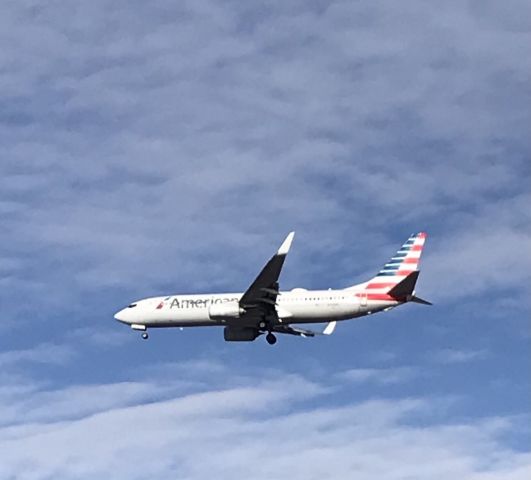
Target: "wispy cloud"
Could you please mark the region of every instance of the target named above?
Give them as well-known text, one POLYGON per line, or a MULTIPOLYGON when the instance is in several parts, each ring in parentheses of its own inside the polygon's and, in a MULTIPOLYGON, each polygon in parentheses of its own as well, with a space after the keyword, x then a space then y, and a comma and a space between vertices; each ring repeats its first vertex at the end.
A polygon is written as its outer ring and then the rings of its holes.
POLYGON ((443 349, 433 353, 429 355, 433 361, 444 364, 463 363, 476 360, 480 360, 485 359, 488 355, 487 350, 469 350, 447 349, 443 349))
POLYGON ((28 349, 14 350, 0 352, 0 368, 25 366, 29 363, 40 364, 53 364, 60 365, 71 359, 75 356, 75 351, 72 347, 62 344, 44 343, 28 349))
MULTIPOLYGON (((515 205, 525 205, 524 192, 529 170, 525 159, 528 111, 519 99, 530 76, 523 62, 530 34, 519 28, 521 15, 494 8, 479 11, 464 4, 449 4, 435 13, 431 5, 419 1, 405 9, 394 4, 307 4, 291 9, 276 1, 261 9, 237 3, 227 10, 207 1, 188 5, 134 6, 119 2, 109 9, 105 2, 74 8, 59 4, 39 9, 16 3, 5 7, 1 20, 5 37, 4 62, 11 66, 2 80, 3 114, 0 132, 7 162, 2 162, 3 252, 9 272, 4 281, 21 298, 37 295, 59 311, 91 289, 123 286, 132 292, 170 285, 177 289, 236 288, 257 269, 273 243, 292 227, 300 231, 302 255, 291 260, 299 272, 298 283, 334 280, 339 285, 376 266, 368 259, 365 248, 383 260, 411 229, 434 227, 432 274, 425 279, 432 291, 444 280, 449 295, 484 292, 498 285, 517 285, 528 276, 517 251, 529 241, 529 227, 496 214, 496 231, 485 237, 492 220, 490 206, 502 196, 515 205), (335 279, 326 266, 306 260, 325 245, 353 261, 335 261, 335 279), (503 264, 516 268, 508 279, 492 274, 503 264), (465 210, 482 221, 472 223, 460 215, 465 210), (452 244, 455 255, 449 261, 446 247, 452 244), (208 262, 209 270, 197 270, 197 263, 208 262), (503 237, 508 248, 495 248, 503 237), (445 217, 444 229, 433 219, 445 217)), ((13 301, 8 308, 24 319, 28 313, 22 301, 13 301)))
POLYGON ((345 380, 356 383, 370 383, 384 385, 396 384, 409 381, 419 375, 418 369, 411 367, 396 367, 392 368, 360 368, 352 369, 342 372, 338 375, 345 380))
MULTIPOLYGON (((432 417, 436 401, 429 399, 369 400, 325 407, 304 406, 315 394, 313 387, 300 389, 302 385, 313 385, 307 379, 277 374, 276 381, 249 380, 248 386, 223 389, 206 388, 192 395, 167 395, 155 381, 143 386, 141 396, 128 394, 132 385, 115 384, 104 387, 85 387, 73 395, 71 389, 56 390, 52 408, 47 409, 49 416, 39 418, 30 408, 30 417, 20 417, 17 425, 0 428, 0 443, 3 459, 0 465, 0 474, 7 478, 14 476, 43 479, 53 475, 60 478, 75 476, 91 479, 112 471, 114 478, 166 478, 170 476, 203 478, 215 470, 222 479, 252 471, 255 478, 306 478, 316 474, 320 478, 397 478, 412 477, 477 479, 487 476, 505 479, 523 478, 531 472, 531 456, 514 450, 504 440, 516 421, 510 417, 484 419, 465 423, 441 423, 432 417), (263 462, 263 452, 272 445, 283 445, 268 454, 267 462, 263 462), (78 413, 73 419, 65 416, 60 405, 78 413), (86 410, 87 405, 100 405, 97 410, 86 410), (141 400, 132 407, 130 401, 141 400)), ((46 399, 30 393, 28 401, 37 404, 46 399)))
POLYGON ((529 319, 530 168, 529 49, 529 2, 516 0, 509 5, 496 2, 266 2, 135 2, 99 0, 73 3, 4 2, 1 8, 0 191, 0 277, 1 333, 6 340, 0 358, 0 478, 114 478, 118 479, 234 477, 275 478, 529 478, 530 459, 520 446, 528 445, 529 431, 512 443, 516 426, 529 424, 511 415, 527 411, 526 372, 520 360, 529 356, 518 319, 529 319), (273 351, 261 344, 220 346, 221 337, 200 331, 176 338, 171 331, 153 333, 151 342, 139 344, 111 315, 129 300, 163 292, 244 290, 287 231, 295 229, 298 237, 282 276, 281 287, 341 287, 373 273, 412 231, 429 232, 418 291, 437 304, 432 310, 411 306, 345 326, 334 337, 305 343, 283 338, 273 351), (496 351, 508 352, 503 372, 493 373, 490 385, 511 376, 497 393, 482 377, 467 375, 477 360, 492 362, 496 351), (456 416, 440 405, 448 395, 471 396, 475 412, 456 416), (501 323, 473 323, 476 317, 508 316, 507 307, 518 314, 501 323), (457 362, 463 377, 451 376, 440 364, 457 362), (445 387, 435 399, 429 396, 436 383, 445 387), (422 362, 437 370, 431 378, 422 362))

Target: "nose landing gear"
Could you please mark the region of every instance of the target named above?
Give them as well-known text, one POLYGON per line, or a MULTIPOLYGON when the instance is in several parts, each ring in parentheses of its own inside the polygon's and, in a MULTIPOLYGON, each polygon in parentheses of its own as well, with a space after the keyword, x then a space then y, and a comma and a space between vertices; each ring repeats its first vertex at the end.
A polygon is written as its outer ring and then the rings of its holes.
POLYGON ((265 337, 268 344, 273 345, 277 342, 277 338, 276 337, 273 333, 269 332, 265 337))
POLYGON ((147 328, 146 325, 142 324, 132 324, 131 327, 133 330, 142 332, 142 336, 141 334, 142 339, 146 340, 150 337, 149 336, 147 332, 147 328))

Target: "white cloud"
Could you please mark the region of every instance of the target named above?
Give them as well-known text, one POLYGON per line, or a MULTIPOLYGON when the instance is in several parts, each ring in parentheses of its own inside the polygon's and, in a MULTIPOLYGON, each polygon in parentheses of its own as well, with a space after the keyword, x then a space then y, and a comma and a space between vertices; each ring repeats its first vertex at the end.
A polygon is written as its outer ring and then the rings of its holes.
POLYGON ((365 383, 367 382, 375 384, 386 385, 402 383, 411 380, 421 373, 415 367, 394 367, 392 368, 357 368, 344 371, 339 374, 345 380, 356 383, 365 383))
MULTIPOLYGON (((72 478, 93 479, 111 473, 114 479, 176 478, 201 479, 216 473, 217 478, 235 478, 252 473, 253 478, 414 478, 451 478, 474 479, 494 477, 501 479, 519 479, 531 473, 531 455, 513 450, 504 440, 518 420, 511 417, 496 417, 456 423, 444 423, 437 416, 438 402, 445 399, 375 399, 340 405, 332 401, 322 403, 328 407, 312 406, 311 399, 327 391, 327 384, 318 385, 303 378, 277 373, 275 379, 258 380, 248 377, 246 387, 205 388, 193 394, 177 394, 161 400, 161 386, 155 381, 143 387, 144 395, 151 387, 154 398, 132 406, 124 384, 86 387, 84 394, 72 396, 70 389, 58 389, 54 395, 63 402, 41 403, 50 415, 37 422, 30 417, 20 417, 16 425, 0 428, 0 477, 21 479, 72 478), (62 403, 80 414, 66 419, 58 407, 62 403), (108 405, 102 391, 110 392, 115 401, 108 405), (87 404, 102 406, 97 410, 84 410, 87 404)), ((256 372, 258 379, 265 372, 256 372)))
POLYGON ((487 357, 487 350, 469 350, 447 349, 441 349, 441 350, 434 352, 430 354, 430 358, 436 362, 444 364, 463 363, 476 360, 481 360, 487 357))
POLYGON ((422 290, 441 299, 456 298, 487 293, 496 300, 495 292, 511 291, 513 295, 521 295, 530 279, 531 265, 530 257, 524 253, 531 242, 531 232, 528 227, 531 223, 531 218, 527 206, 531 200, 531 195, 523 194, 478 207, 479 215, 473 212, 460 214, 454 217, 455 225, 450 225, 451 231, 428 240, 426 247, 424 270, 422 278, 422 290))
POLYGON ((88 291, 123 286, 133 293, 158 288, 161 284, 211 290, 243 286, 287 230, 298 229, 301 255, 290 260, 298 284, 329 280, 330 264, 306 261, 326 246, 353 259, 335 266, 335 281, 339 286, 373 266, 365 248, 377 259, 402 240, 389 233, 436 223, 433 218, 443 218, 448 225, 435 234, 432 280, 425 279, 433 291, 443 279, 451 293, 483 293, 500 284, 519 284, 526 276, 515 247, 529 240, 529 230, 498 214, 490 240, 496 243, 503 234, 511 248, 493 251, 492 272, 506 264, 516 267, 511 279, 490 274, 480 253, 485 243, 485 228, 492 224, 490 199, 518 199, 523 188, 526 112, 518 98, 529 75, 524 63, 516 60, 527 56, 529 33, 516 27, 521 16, 454 3, 441 8, 417 1, 406 9, 393 3, 365 4, 334 2, 326 7, 307 3, 288 8, 280 1, 258 8, 240 3, 224 10, 213 2, 149 5, 92 3, 74 8, 60 4, 41 9, 16 3, 5 7, 1 20, 5 39, 3 61, 11 67, 2 80, 4 120, 0 127, 6 157, 1 176, 5 221, 0 240, 9 247, 2 257, 11 267, 5 286, 17 292, 17 301, 3 302, 20 319, 31 315, 21 299, 36 296, 60 312, 88 291), (443 246, 464 233, 467 247, 458 246, 455 259, 467 258, 467 270, 449 261, 443 246), (478 224, 458 223, 461 211, 471 211, 484 221, 478 224), (210 268, 196 269, 204 261, 210 268))
MULTIPOLYGON (((105 334, 113 313, 123 302, 158 291, 244 289, 287 231, 297 229, 297 241, 284 274, 282 286, 340 286, 352 284, 356 275, 376 270, 412 230, 429 229, 419 294, 435 301, 482 295, 483 308, 497 298, 491 294, 506 288, 519 309, 518 292, 529 283, 529 201, 528 66, 530 35, 526 25, 528 2, 437 3, 431 2, 306 2, 232 3, 224 8, 212 1, 135 3, 117 1, 41 4, 13 2, 2 5, 0 64, 7 66, 0 77, 1 215, 0 303, 3 311, 0 329, 9 335, 29 332, 27 343, 41 346, 1 353, 0 427, 0 479, 99 478, 133 479, 229 477, 278 478, 399 478, 528 479, 531 459, 505 441, 519 421, 511 417, 435 422, 429 413, 440 407, 430 398, 392 400, 371 398, 381 385, 398 386, 423 374, 414 367, 352 369, 320 382, 275 371, 239 374, 207 360, 145 368, 140 379, 121 379, 120 362, 110 362, 118 381, 89 385, 82 371, 74 384, 67 378, 32 380, 30 371, 40 362, 54 366, 75 358, 81 351, 41 341, 42 326, 71 331, 64 338, 87 350, 121 345, 127 332, 105 334), (356 381, 370 400, 355 402, 335 391, 356 381)), ((444 352, 440 361, 473 361, 475 350, 444 352)), ((139 355, 132 364, 152 364, 139 355)))
POLYGON ((45 364, 53 364, 60 365, 74 357, 75 353, 74 349, 67 345, 62 344, 44 343, 27 349, 11 350, 0 352, 0 367, 4 368, 9 367, 15 367, 24 366, 28 363, 45 364))

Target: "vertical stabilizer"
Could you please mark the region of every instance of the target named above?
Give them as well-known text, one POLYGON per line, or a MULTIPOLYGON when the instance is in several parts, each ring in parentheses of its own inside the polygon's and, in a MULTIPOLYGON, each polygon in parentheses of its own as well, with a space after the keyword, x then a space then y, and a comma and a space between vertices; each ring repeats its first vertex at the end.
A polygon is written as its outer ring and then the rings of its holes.
POLYGON ((408 239, 389 261, 385 264, 375 277, 364 284, 357 286, 375 293, 386 293, 411 274, 418 271, 420 259, 427 235, 423 232, 411 235, 408 239))

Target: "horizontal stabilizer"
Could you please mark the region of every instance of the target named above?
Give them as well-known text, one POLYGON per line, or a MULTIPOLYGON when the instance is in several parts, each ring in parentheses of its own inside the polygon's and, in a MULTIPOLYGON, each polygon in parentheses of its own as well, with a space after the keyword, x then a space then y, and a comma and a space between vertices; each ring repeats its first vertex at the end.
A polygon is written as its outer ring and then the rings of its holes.
POLYGON ((430 302, 413 295, 412 297, 408 299, 408 301, 425 305, 434 305, 430 302))
POLYGON ((397 298, 403 298, 412 295, 420 272, 418 270, 412 272, 408 275, 401 281, 388 291, 388 295, 397 298))
POLYGON ((388 291, 388 295, 398 300, 417 303, 427 305, 432 305, 432 303, 422 299, 414 295, 414 291, 417 280, 420 272, 415 270, 400 282, 388 291))

